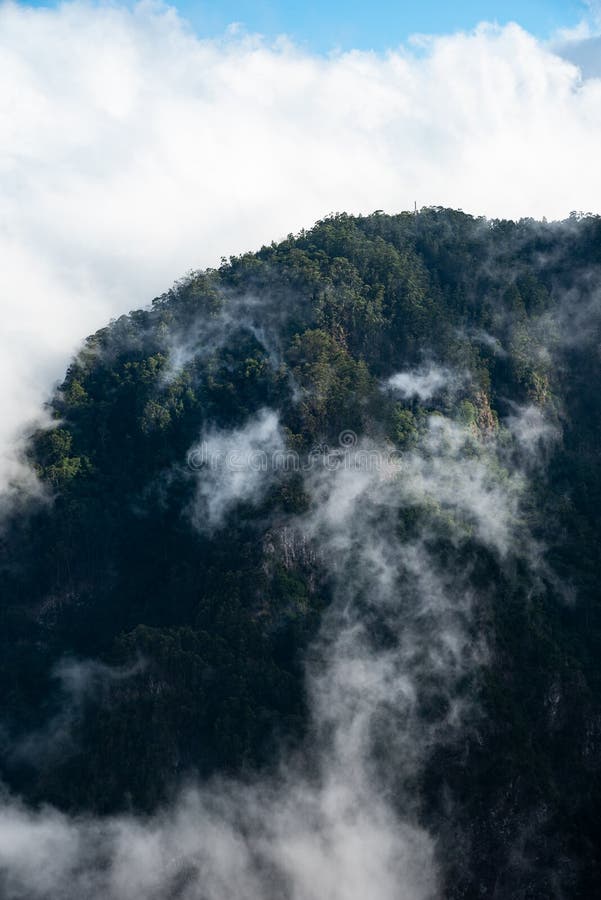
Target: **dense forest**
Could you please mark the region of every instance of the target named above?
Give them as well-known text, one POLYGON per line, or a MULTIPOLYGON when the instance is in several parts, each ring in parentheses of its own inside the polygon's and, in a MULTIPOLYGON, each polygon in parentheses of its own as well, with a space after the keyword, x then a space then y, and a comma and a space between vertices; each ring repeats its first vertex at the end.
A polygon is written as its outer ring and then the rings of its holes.
MULTIPOLYGON (((272 778, 287 764, 312 775, 326 753, 329 769, 351 765, 344 752, 360 731, 362 770, 391 815, 432 837, 437 896, 451 898, 592 898, 601 895, 601 604, 598 573, 601 545, 601 218, 574 214, 564 223, 494 221, 431 207, 416 214, 332 215, 308 231, 184 278, 147 308, 123 316, 86 339, 48 405, 52 424, 31 434, 25 453, 40 485, 34 495, 16 492, 0 528, 0 777, 6 792, 35 810, 51 806, 73 816, 151 816, 174 801, 182 785, 223 778, 249 783, 272 778)), ((6 897, 38 896, 1 881, 6 897)), ((165 896, 205 897, 184 886, 165 896)))

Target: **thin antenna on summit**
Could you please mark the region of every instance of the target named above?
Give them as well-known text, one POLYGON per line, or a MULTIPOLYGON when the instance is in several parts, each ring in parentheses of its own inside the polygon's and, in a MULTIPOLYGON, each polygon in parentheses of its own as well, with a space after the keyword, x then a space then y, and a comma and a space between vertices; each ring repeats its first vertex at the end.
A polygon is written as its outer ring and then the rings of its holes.
POLYGON ((414 213, 416 216, 418 211, 417 208, 417 203, 418 202, 414 201, 414 213))

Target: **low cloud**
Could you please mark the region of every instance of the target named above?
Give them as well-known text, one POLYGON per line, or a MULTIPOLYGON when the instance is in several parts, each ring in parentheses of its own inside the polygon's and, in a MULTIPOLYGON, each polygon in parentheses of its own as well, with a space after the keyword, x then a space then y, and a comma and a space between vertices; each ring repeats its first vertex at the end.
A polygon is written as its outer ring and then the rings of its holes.
POLYGON ((228 514, 240 503, 256 505, 260 503, 276 474, 278 458, 284 457, 285 449, 284 438, 280 428, 278 414, 265 408, 241 428, 230 430, 211 429, 202 436, 201 441, 189 451, 188 460, 190 467, 197 472, 197 484, 194 502, 190 511, 193 523, 200 530, 211 530, 222 525, 228 514))
POLYGON ((402 372, 396 374, 389 378, 386 384, 405 399, 417 399, 424 402, 440 396, 443 392, 454 389, 461 383, 462 379, 450 372, 447 368, 435 365, 431 365, 420 369, 402 372))
MULTIPOLYGON (((479 443, 470 429, 434 415, 415 447, 387 467, 367 468, 351 464, 372 449, 384 460, 387 448, 355 444, 342 451, 350 457, 345 466, 308 468, 303 477, 310 501, 308 510, 288 522, 316 545, 332 580, 333 598, 306 664, 310 710, 309 741, 302 753, 281 760, 278 773, 248 780, 216 780, 184 791, 179 800, 147 817, 70 817, 48 809, 33 811, 7 796, 0 806, 0 892, 14 900, 48 900, 53 897, 134 900, 140 897, 227 900, 364 900, 432 900, 441 894, 440 847, 420 822, 414 787, 435 748, 458 741, 475 712, 464 684, 487 660, 487 648, 471 627, 474 598, 464 563, 455 565, 447 552, 443 563, 431 544, 439 526, 450 527, 458 543, 474 540, 503 559, 528 554, 520 506, 529 485, 524 473, 502 471, 503 449, 492 436, 479 443), (418 506, 423 510, 421 522, 408 538, 399 533, 399 515, 418 506), (373 635, 374 622, 389 635, 384 643, 373 635)), ((200 469, 209 479, 201 490, 199 515, 217 525, 236 504, 260 497, 264 482, 247 466, 248 454, 277 452, 282 441, 276 414, 265 409, 239 429, 206 433, 207 446, 218 459, 233 454, 246 460, 239 477, 229 470, 200 469)), ((60 676, 70 696, 86 695, 108 672, 88 664, 63 667, 60 676)), ((486 587, 479 586, 477 603, 486 603, 486 587)))
POLYGON ((441 416, 434 415, 430 418, 420 451, 412 451, 401 458, 399 479, 406 502, 433 504, 442 511, 446 511, 454 517, 455 527, 474 531, 482 543, 493 549, 501 556, 515 550, 516 529, 519 523, 519 502, 527 486, 523 474, 519 469, 504 468, 494 440, 483 444, 468 430, 441 416))
MULTIPOLYGON (((393 533, 387 530, 396 505, 379 473, 343 469, 308 473, 308 486, 315 496, 316 507, 295 523, 320 541, 336 584, 336 595, 307 674, 311 701, 311 741, 305 761, 283 760, 279 775, 249 782, 220 780, 187 790, 176 803, 145 820, 124 816, 111 818, 69 817, 50 810, 35 812, 7 798, 0 811, 0 886, 15 900, 85 896, 121 900, 170 897, 245 900, 319 900, 326 895, 333 900, 395 900, 400 894, 410 900, 429 900, 438 894, 438 880, 433 839, 418 825, 410 805, 401 817, 387 801, 385 787, 371 769, 374 726, 383 713, 406 718, 408 727, 402 731, 404 753, 395 758, 404 772, 412 771, 425 756, 418 739, 417 679, 436 652, 438 634, 430 627, 431 648, 417 666, 409 639, 412 612, 422 605, 422 560, 413 567, 416 584, 402 604, 396 587, 418 552, 415 548, 397 559, 399 545, 393 533), (380 606, 406 635, 407 645, 395 652, 378 650, 368 639, 358 605, 366 588, 375 611, 380 606)), ((239 430, 208 433, 206 441, 214 460, 203 502, 218 497, 217 507, 207 506, 203 514, 217 524, 225 510, 256 495, 257 484, 246 465, 239 480, 229 467, 215 480, 215 460, 271 451, 279 442, 277 417, 265 410, 239 430)), ((78 689, 79 674, 70 672, 68 680, 78 689)), ((436 583, 436 575, 430 574, 427 587, 436 583)))
POLYGON ((349 806, 348 787, 331 782, 316 790, 308 781, 288 792, 264 787, 221 785, 219 791, 189 790, 174 808, 147 822, 125 817, 104 820, 72 819, 49 810, 34 813, 15 803, 6 803, 0 812, 0 887, 10 900, 47 900, 58 897, 70 900, 84 896, 106 900, 163 900, 167 897, 185 900, 278 900, 287 896, 304 900, 362 900, 366 895, 381 900, 428 900, 434 896, 434 880, 431 868, 431 845, 419 832, 393 824, 385 808, 357 806, 355 791, 349 806))
POLYGON ((144 667, 140 659, 136 664, 123 667, 112 667, 95 660, 81 660, 64 657, 54 668, 52 675, 57 685, 56 695, 58 700, 56 713, 40 728, 14 740, 10 733, 2 729, 3 754, 13 763, 26 763, 33 766, 49 766, 75 749, 75 728, 83 713, 85 703, 101 703, 114 684, 133 677, 144 667))
POLYGON ((540 407, 530 404, 524 407, 514 406, 513 412, 505 420, 505 424, 510 430, 524 458, 529 462, 539 462, 546 457, 548 451, 555 441, 559 440, 561 433, 559 427, 551 422, 540 407))

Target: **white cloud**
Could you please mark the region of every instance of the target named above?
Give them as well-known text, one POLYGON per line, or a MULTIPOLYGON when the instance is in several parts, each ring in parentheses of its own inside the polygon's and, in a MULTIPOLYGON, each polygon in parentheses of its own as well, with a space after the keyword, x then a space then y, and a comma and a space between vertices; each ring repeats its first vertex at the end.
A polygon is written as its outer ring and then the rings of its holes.
POLYGON ((428 367, 423 367, 418 370, 414 370, 397 373, 388 380, 387 385, 407 399, 416 398, 425 401, 437 396, 447 389, 451 389, 461 382, 461 378, 445 368, 433 364, 428 367))
POLYGON ((9 732, 0 727, 1 753, 12 761, 23 761, 36 767, 51 764, 60 757, 65 758, 74 747, 74 727, 85 703, 91 699, 99 700, 115 682, 131 678, 145 666, 142 660, 128 667, 111 667, 94 660, 78 660, 64 657, 54 668, 53 676, 59 687, 61 702, 57 712, 41 727, 28 733, 24 738, 15 740, 9 732))
POLYGON ((219 785, 217 790, 189 791, 174 808, 147 820, 127 818, 96 820, 66 817, 50 810, 30 811, 15 802, 0 806, 0 889, 13 900, 48 900, 59 897, 70 900, 84 896, 93 900, 158 900, 168 896, 191 900, 274 900, 283 896, 301 900, 361 900, 368 895, 376 900, 432 900, 436 881, 432 865, 432 843, 419 831, 393 822, 384 806, 360 807, 357 799, 372 799, 330 780, 321 788, 305 783, 278 792, 266 786, 219 785))
MULTIPOLYGON (((492 548, 507 544, 523 552, 515 530, 523 481, 507 479, 498 470, 494 443, 475 458, 469 434, 448 422, 432 422, 418 447, 407 456, 404 468, 386 471, 348 466, 307 470, 305 485, 312 499, 309 510, 290 521, 313 538, 332 577, 333 598, 307 666, 311 740, 304 761, 283 758, 277 777, 235 781, 219 780, 186 791, 177 802, 146 817, 69 817, 48 809, 33 811, 6 797, 0 805, 0 890, 17 900, 87 897, 120 900, 174 896, 212 900, 266 900, 284 896, 301 900, 396 900, 431 900, 442 892, 436 839, 418 826, 411 786, 435 747, 455 741, 473 708, 460 687, 467 675, 486 660, 485 648, 470 632, 472 594, 463 563, 454 567, 447 556, 442 566, 428 547, 429 522, 410 542, 398 537, 398 512, 407 505, 426 504, 436 520, 435 503, 469 522, 477 521, 480 539, 492 548), (373 621, 384 622, 390 640, 383 643, 373 637, 373 621), (386 764, 382 766, 374 749, 385 740, 386 764), (425 703, 440 710, 424 717, 425 703)), ((266 411, 237 432, 215 434, 208 442, 216 455, 268 447, 278 433, 276 417, 266 411)), ((61 668, 60 676, 73 695, 114 674, 110 669, 82 663, 61 668)), ((210 488, 233 502, 248 492, 213 483, 210 488)), ((350 458, 362 448, 350 448, 350 458)))
POLYGON ((511 432, 526 462, 540 462, 542 454, 552 443, 560 438, 560 429, 546 418, 544 412, 537 406, 530 404, 523 407, 515 406, 511 414, 505 419, 505 424, 511 432))
MULTIPOLYGON (((503 470, 495 441, 489 439, 488 444, 475 440, 469 428, 462 427, 442 416, 434 415, 429 418, 428 428, 418 452, 413 451, 402 457, 399 464, 401 482, 406 502, 429 503, 452 514, 457 531, 461 533, 461 526, 472 529, 480 541, 504 556, 516 550, 516 536, 520 525, 519 512, 520 499, 526 487, 523 473, 517 468, 511 471, 503 470)), ((528 550, 524 543, 523 551, 528 550)))
MULTIPOLYGON (((414 788, 434 748, 456 741, 473 712, 473 700, 464 693, 465 678, 486 662, 486 648, 471 627, 473 594, 464 555, 438 557, 431 540, 437 525, 450 523, 459 543, 472 530, 478 540, 502 557, 528 557, 528 539, 520 507, 528 486, 524 473, 503 471, 503 451, 492 434, 483 442, 447 419, 433 416, 416 446, 397 461, 388 458, 388 447, 349 446, 342 465, 308 468, 304 480, 310 506, 285 523, 310 538, 329 573, 333 596, 306 664, 310 739, 301 754, 281 758, 277 776, 234 781, 217 780, 186 791, 177 802, 144 817, 64 816, 50 809, 32 810, 9 798, 0 798, 0 894, 19 900, 89 897, 93 900, 133 900, 174 896, 212 900, 270 900, 286 896, 298 900, 397 900, 431 900, 442 895, 440 857, 443 842, 419 826, 414 788), (399 533, 399 511, 416 506, 424 510, 423 523, 408 541, 399 533), (387 465, 372 468, 360 464, 369 448, 387 465), (381 623, 388 637, 382 642, 374 623, 381 623)), ((199 516, 216 525, 236 502, 259 500, 282 442, 276 414, 265 409, 239 430, 209 432, 201 449, 200 462, 238 460, 240 468, 208 466, 199 470, 199 516), (250 464, 256 453, 267 454, 267 468, 250 464)), ((69 662, 57 671, 70 702, 136 670, 112 670, 94 663, 69 662)), ((480 608, 487 602, 487 588, 479 584, 477 601, 480 608)))
POLYGON ((264 408, 241 428, 232 430, 211 430, 203 435, 199 444, 192 448, 188 455, 189 465, 199 471, 194 503, 191 513, 194 524, 201 530, 217 528, 222 525, 228 513, 239 503, 257 504, 261 502, 277 471, 278 461, 285 453, 285 443, 277 414, 264 408))
MULTIPOLYGON (((3 334, 0 370, 5 396, 0 436, 0 458, 7 454, 15 428, 34 415, 52 380, 59 377, 77 341, 111 316, 143 304, 191 267, 217 263, 221 255, 253 248, 307 225, 330 211, 397 211, 414 203, 447 205, 496 216, 564 216, 572 209, 600 208, 601 176, 597 158, 601 137, 601 81, 580 79, 579 70, 516 26, 482 26, 471 33, 428 39, 417 48, 381 56, 360 51, 319 58, 282 41, 272 46, 232 31, 221 40, 199 40, 170 9, 146 2, 130 9, 116 5, 64 4, 54 10, 5 4, 0 8, 0 259, 3 334)), ((10 464, 2 464, 0 478, 6 479, 10 464)))

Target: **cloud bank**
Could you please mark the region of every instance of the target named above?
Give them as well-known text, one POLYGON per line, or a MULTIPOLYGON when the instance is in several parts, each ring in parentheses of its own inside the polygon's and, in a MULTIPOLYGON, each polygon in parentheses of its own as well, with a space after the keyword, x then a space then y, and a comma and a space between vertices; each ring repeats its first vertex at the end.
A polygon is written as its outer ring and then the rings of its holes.
MULTIPOLYGON (((307 662, 307 687, 311 709, 310 740, 299 758, 284 758, 277 774, 245 781, 218 780, 186 790, 175 803, 147 817, 66 816, 51 809, 33 810, 8 797, 0 803, 0 894, 15 900, 62 898, 221 900, 430 900, 441 895, 437 841, 420 826, 415 785, 434 749, 457 740, 474 712, 465 681, 486 661, 486 648, 472 630, 472 607, 484 603, 485 587, 475 598, 464 563, 433 550, 432 536, 451 522, 459 544, 474 530, 478 543, 499 558, 524 558, 525 547, 521 505, 528 484, 524 476, 503 471, 503 449, 492 436, 479 445, 471 431, 440 417, 429 422, 417 446, 404 458, 404 466, 374 469, 358 465, 369 445, 349 447, 347 466, 307 470, 303 482, 311 500, 307 511, 291 517, 288 524, 315 542, 333 580, 333 598, 307 662), (423 523, 407 540, 399 529, 400 515, 421 506, 423 523)), ((215 455, 233 450, 237 458, 281 445, 275 414, 262 410, 241 429, 209 433, 205 439, 215 455)), ((127 677, 127 672, 70 662, 57 673, 72 696, 77 696, 114 677, 127 677)), ((257 495, 255 472, 246 466, 230 495, 218 478, 211 487, 221 502, 212 522, 221 522, 221 511, 257 495)))
MULTIPOLYGON (((283 40, 272 45, 232 31, 219 40, 201 40, 167 7, 145 1, 132 8, 69 2, 51 10, 4 3, 0 8, 0 254, 3 331, 0 360, 4 396, 0 435, 0 482, 15 476, 14 435, 35 415, 53 380, 59 378, 78 341, 109 318, 145 303, 190 268, 217 263, 221 255, 246 250, 306 226, 331 211, 398 211, 419 203, 451 206, 494 216, 564 216, 572 209, 600 208, 601 172, 596 162, 601 139, 601 79, 583 77, 577 66, 515 25, 500 28, 483 25, 470 33, 422 39, 384 56, 361 51, 317 57, 283 40)), ((595 34, 589 29, 569 39, 566 54, 578 63, 595 34)))

